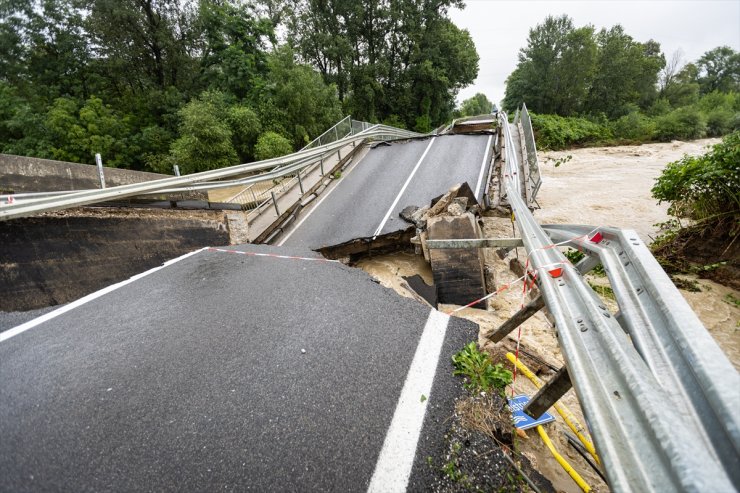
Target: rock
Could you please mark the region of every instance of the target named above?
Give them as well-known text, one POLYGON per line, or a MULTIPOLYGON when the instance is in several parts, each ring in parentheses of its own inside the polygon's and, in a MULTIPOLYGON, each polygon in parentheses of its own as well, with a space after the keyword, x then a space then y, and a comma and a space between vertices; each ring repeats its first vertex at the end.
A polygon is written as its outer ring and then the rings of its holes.
POLYGON ((466 212, 467 208, 467 204, 468 200, 467 197, 457 197, 453 199, 451 204, 447 208, 447 213, 452 216, 460 216, 466 212))
POLYGON ((415 223, 413 216, 419 209, 419 207, 415 206, 407 206, 400 212, 399 216, 406 221, 411 223, 415 223))

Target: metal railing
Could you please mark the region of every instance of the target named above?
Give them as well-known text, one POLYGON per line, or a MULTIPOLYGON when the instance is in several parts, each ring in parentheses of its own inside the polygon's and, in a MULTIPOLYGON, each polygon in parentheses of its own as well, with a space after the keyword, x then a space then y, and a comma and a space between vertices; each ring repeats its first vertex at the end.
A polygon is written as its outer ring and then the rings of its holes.
POLYGON ((280 157, 177 177, 166 178, 147 182, 100 189, 78 191, 38 197, 29 197, 16 200, 10 204, 0 204, 0 220, 7 220, 52 211, 149 194, 159 195, 202 190, 212 190, 275 180, 281 181, 286 177, 293 177, 300 170, 318 163, 326 156, 338 152, 347 145, 356 145, 366 140, 386 140, 418 137, 422 134, 383 125, 372 125, 364 130, 349 135, 327 144, 316 145, 289 155, 280 157))
POLYGON ((530 115, 527 109, 526 104, 522 104, 521 112, 518 113, 519 117, 518 125, 523 134, 528 167, 528 177, 531 189, 529 199, 530 203, 536 203, 536 196, 542 183, 533 129, 530 115))
MULTIPOLYGON (((660 275, 647 247, 629 233, 605 229, 606 246, 619 244, 612 258, 598 252, 615 282, 620 314, 611 314, 579 272, 553 244, 545 231, 538 225, 523 199, 518 160, 506 115, 501 113, 500 123, 506 145, 504 187, 548 311, 554 319, 559 341, 569 374, 577 393, 607 475, 610 488, 615 491, 733 491, 739 479, 740 427, 736 413, 740 379, 732 366, 706 333, 665 274, 660 275), (631 272, 620 273, 619 265, 632 268, 631 272), (688 326, 677 329, 687 317, 688 326), (665 316, 662 326, 657 312, 665 316), (646 302, 648 294, 654 301, 646 302)), ((585 233, 582 228, 562 233, 570 239, 585 233)), ((586 239, 577 243, 582 247, 595 243, 586 239)))

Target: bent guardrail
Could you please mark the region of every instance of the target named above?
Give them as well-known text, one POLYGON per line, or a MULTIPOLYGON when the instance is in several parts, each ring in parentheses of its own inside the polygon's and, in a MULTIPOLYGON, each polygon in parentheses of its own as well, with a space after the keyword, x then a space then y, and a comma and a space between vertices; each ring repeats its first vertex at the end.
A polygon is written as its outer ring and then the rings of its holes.
POLYGON ((367 139, 387 140, 420 137, 422 134, 383 125, 372 125, 366 129, 323 145, 318 145, 286 156, 176 177, 129 185, 125 185, 103 189, 85 190, 17 200, 10 204, 0 205, 0 220, 6 220, 74 207, 148 194, 163 194, 216 189, 244 185, 280 178, 296 172, 300 169, 318 162, 325 156, 331 154, 348 145, 356 145, 367 139), (253 173, 264 170, 271 170, 256 175, 253 173))
MULTIPOLYGON (((553 244, 545 231, 536 222, 523 198, 519 164, 506 114, 501 113, 500 120, 505 146, 504 188, 527 252, 527 259, 534 272, 547 308, 554 319, 559 341, 570 377, 577 393, 607 475, 610 488, 615 491, 733 491, 737 482, 739 454, 738 419, 725 414, 738 407, 738 376, 724 355, 709 343, 694 322, 675 333, 671 310, 678 314, 675 322, 680 324, 685 308, 675 297, 660 295, 665 283, 648 259, 649 251, 637 237, 627 237, 632 248, 623 251, 634 265, 632 273, 618 274, 616 259, 603 257, 616 282, 620 314, 610 313, 579 272, 553 244), (637 300, 650 292, 654 303, 641 305, 637 300), (656 308, 668 318, 661 325, 656 308), (635 341, 625 333, 625 328, 637 336, 635 341), (706 412, 714 415, 705 421, 706 412)), ((599 234, 578 229, 581 244, 596 250, 603 234, 621 234, 599 229, 599 234)))

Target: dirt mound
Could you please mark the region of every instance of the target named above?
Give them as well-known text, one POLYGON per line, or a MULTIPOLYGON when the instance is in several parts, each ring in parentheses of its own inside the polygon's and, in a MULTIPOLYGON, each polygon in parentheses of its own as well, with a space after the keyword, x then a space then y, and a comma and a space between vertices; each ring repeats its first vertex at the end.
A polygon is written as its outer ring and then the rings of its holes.
POLYGON ((681 273, 693 273, 702 278, 708 279, 740 291, 740 241, 736 241, 740 230, 740 220, 736 216, 702 223, 682 229, 670 235, 663 241, 655 242, 653 253, 663 266, 665 270, 672 274, 681 273))

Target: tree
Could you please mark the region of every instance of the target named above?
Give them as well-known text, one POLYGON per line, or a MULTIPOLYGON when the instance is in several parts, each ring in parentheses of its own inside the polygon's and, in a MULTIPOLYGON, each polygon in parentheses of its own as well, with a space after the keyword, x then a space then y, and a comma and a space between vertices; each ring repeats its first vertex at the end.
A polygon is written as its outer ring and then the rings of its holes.
POLYGON ((269 40, 274 39, 274 34, 270 20, 258 17, 250 5, 227 1, 222 2, 204 1, 200 3, 200 24, 203 30, 204 44, 201 60, 201 71, 202 77, 208 87, 235 95, 239 99, 255 99, 265 82, 265 77, 268 71, 266 45, 269 40))
POLYGON ((335 84, 339 98, 345 109, 356 118, 371 121, 381 121, 395 114, 407 127, 426 128, 443 123, 451 114, 457 92, 476 78, 478 67, 478 56, 469 33, 456 27, 447 16, 448 7, 463 5, 459 0, 442 0, 435 2, 418 2, 414 0, 391 0, 383 2, 376 0, 349 1, 345 0, 298 0, 285 26, 289 40, 301 58, 316 68, 328 84, 335 84))
POLYGON ((698 71, 697 81, 699 84, 701 93, 706 94, 714 91, 727 92, 740 92, 740 53, 727 46, 721 46, 707 52, 698 60, 696 64, 698 71))
POLYGON ((172 143, 170 161, 167 166, 177 163, 182 173, 191 173, 233 165, 238 163, 238 157, 232 142, 232 131, 225 118, 225 109, 224 94, 216 92, 204 92, 199 98, 191 101, 181 109, 180 137, 172 143))
POLYGON ((129 133, 128 122, 108 106, 104 105, 102 99, 92 96, 81 106, 73 98, 57 98, 46 116, 45 127, 49 133, 51 141, 51 156, 58 160, 93 164, 95 153, 101 153, 107 166, 126 167, 128 155, 127 142, 126 138, 129 133))
POLYGON ((534 111, 542 113, 555 113, 567 116, 581 112, 595 71, 597 50, 592 27, 575 28, 571 19, 564 15, 560 17, 548 16, 543 23, 530 30, 527 46, 520 51, 518 65, 507 80, 506 94, 504 100, 504 108, 511 112, 525 102, 534 111))
POLYGON ((648 108, 657 97, 656 86, 659 72, 666 65, 658 43, 652 40, 645 43, 637 43, 627 34, 619 24, 608 30, 602 29, 597 36, 599 50, 596 70, 586 105, 593 114, 602 113, 612 119, 629 113, 631 105, 638 105, 642 108, 648 108))
POLYGON ((472 116, 486 114, 490 114, 492 110, 493 105, 483 93, 477 93, 476 95, 463 101, 458 112, 459 117, 472 116))
POLYGON ((268 60, 270 84, 266 87, 265 94, 279 110, 280 123, 290 137, 293 145, 296 149, 305 146, 311 139, 319 135, 342 118, 341 107, 335 86, 326 84, 319 73, 309 66, 296 63, 293 51, 286 45, 272 52, 268 60))
POLYGON ((255 156, 257 160, 264 160, 282 156, 292 152, 292 147, 288 139, 274 132, 269 131, 260 136, 255 147, 255 156))

